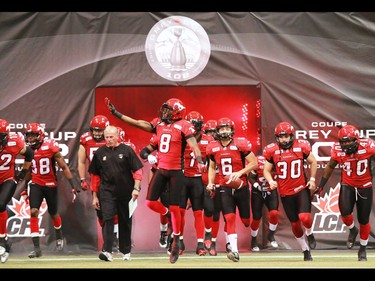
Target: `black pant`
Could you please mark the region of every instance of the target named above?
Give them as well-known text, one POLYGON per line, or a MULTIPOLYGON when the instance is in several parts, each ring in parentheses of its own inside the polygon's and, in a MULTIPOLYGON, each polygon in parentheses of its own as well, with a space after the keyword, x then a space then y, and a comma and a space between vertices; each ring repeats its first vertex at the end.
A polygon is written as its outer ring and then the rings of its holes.
POLYGON ((103 217, 103 224, 102 233, 104 242, 103 246, 103 250, 111 253, 114 240, 114 215, 118 213, 118 225, 119 229, 118 233, 119 237, 119 249, 121 253, 126 254, 131 252, 131 244, 132 222, 132 218, 133 217, 129 218, 129 211, 128 204, 131 197, 127 198, 117 198, 113 196, 112 192, 104 189, 100 191, 100 196, 99 200, 102 213, 103 217))

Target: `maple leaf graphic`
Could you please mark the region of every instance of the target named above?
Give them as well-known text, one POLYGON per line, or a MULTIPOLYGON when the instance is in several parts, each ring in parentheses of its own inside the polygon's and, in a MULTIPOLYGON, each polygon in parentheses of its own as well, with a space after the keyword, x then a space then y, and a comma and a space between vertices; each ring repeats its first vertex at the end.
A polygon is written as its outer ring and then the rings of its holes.
POLYGON ((336 183, 338 184, 333 188, 330 188, 329 192, 324 194, 324 196, 319 198, 320 197, 316 197, 317 201, 311 203, 321 212, 319 213, 339 214, 340 214, 338 202, 338 200, 340 189, 340 183, 336 183))
MULTIPOLYGON (((26 203, 23 197, 21 197, 20 200, 13 198, 11 204, 8 205, 8 207, 16 216, 21 217, 30 217, 30 205, 26 203)), ((45 200, 44 199, 39 210, 39 216, 42 216, 47 210, 47 204, 45 200)))

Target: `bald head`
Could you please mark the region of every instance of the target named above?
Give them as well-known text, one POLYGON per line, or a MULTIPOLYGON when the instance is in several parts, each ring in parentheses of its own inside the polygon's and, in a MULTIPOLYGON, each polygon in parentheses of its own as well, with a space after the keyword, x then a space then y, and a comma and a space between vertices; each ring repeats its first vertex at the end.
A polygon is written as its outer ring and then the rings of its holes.
POLYGON ((118 131, 117 127, 109 125, 104 130, 104 137, 106 142, 106 146, 111 147, 115 147, 119 145, 118 138, 118 131))

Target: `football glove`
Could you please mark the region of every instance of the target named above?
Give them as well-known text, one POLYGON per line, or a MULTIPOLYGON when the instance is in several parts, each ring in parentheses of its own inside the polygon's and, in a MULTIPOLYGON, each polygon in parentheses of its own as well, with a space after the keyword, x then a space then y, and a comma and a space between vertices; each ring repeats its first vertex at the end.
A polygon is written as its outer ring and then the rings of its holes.
POLYGON ((105 103, 110 111, 112 115, 116 116, 117 118, 121 119, 121 118, 123 114, 117 111, 115 107, 106 96, 105 101, 105 103))
POLYGON ((23 198, 27 205, 28 203, 29 205, 29 200, 28 189, 27 187, 21 192, 20 196, 21 194, 21 198, 23 198))
POLYGON ((83 191, 85 191, 89 189, 90 189, 90 187, 86 180, 87 179, 82 178, 84 179, 81 179, 81 187, 83 191))
POLYGON ((157 157, 153 156, 155 155, 149 154, 147 157, 148 162, 152 165, 156 163, 157 163, 157 157))
POLYGON ((313 193, 315 196, 316 194, 319 199, 322 195, 323 191, 323 187, 317 187, 313 193))

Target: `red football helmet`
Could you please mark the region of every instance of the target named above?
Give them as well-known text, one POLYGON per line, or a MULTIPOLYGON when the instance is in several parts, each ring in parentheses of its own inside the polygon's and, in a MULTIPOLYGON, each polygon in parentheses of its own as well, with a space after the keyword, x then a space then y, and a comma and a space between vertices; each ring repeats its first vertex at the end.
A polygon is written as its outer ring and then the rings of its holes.
POLYGON ((34 149, 38 148, 42 144, 45 137, 45 131, 43 127, 38 123, 31 123, 27 125, 27 126, 24 133, 26 142, 30 147, 34 149))
POLYGON ((359 130, 354 126, 350 125, 346 125, 339 130, 338 135, 340 145, 343 151, 347 154, 353 154, 357 152, 359 144, 359 130))
POLYGON ((189 121, 193 124, 195 128, 197 133, 201 131, 204 122, 204 118, 203 117, 199 112, 195 111, 191 111, 186 115, 185 119, 189 121))
POLYGON ((0 119, 0 151, 2 151, 5 147, 7 144, 9 136, 10 128, 8 121, 7 121, 4 119, 0 119))
POLYGON ((125 142, 125 132, 121 127, 117 126, 119 139, 120 142, 125 142))
POLYGON ((293 145, 294 141, 294 127, 288 122, 280 122, 275 128, 275 138, 280 147, 284 149, 288 149, 293 145), (290 136, 290 140, 287 142, 280 142, 279 137, 284 135, 288 135, 290 136))
POLYGON ((226 117, 222 118, 220 118, 217 122, 216 131, 217 137, 220 139, 228 139, 232 138, 235 132, 235 126, 234 122, 230 119, 226 117), (224 128, 222 127, 227 127, 231 128, 231 133, 225 132, 220 133, 220 128, 224 128))
POLYGON ((102 115, 97 115, 91 120, 90 125, 90 131, 92 136, 95 141, 100 141, 104 139, 104 129, 109 125, 109 121, 107 117, 102 115))
POLYGON ((211 134, 216 140, 216 133, 217 121, 215 120, 208 120, 203 126, 203 131, 207 134, 211 134))
POLYGON ((182 102, 182 101, 176 98, 172 98, 163 103, 160 109, 160 119, 164 122, 169 123, 173 120, 174 121, 184 118, 186 110, 186 108, 182 102))

